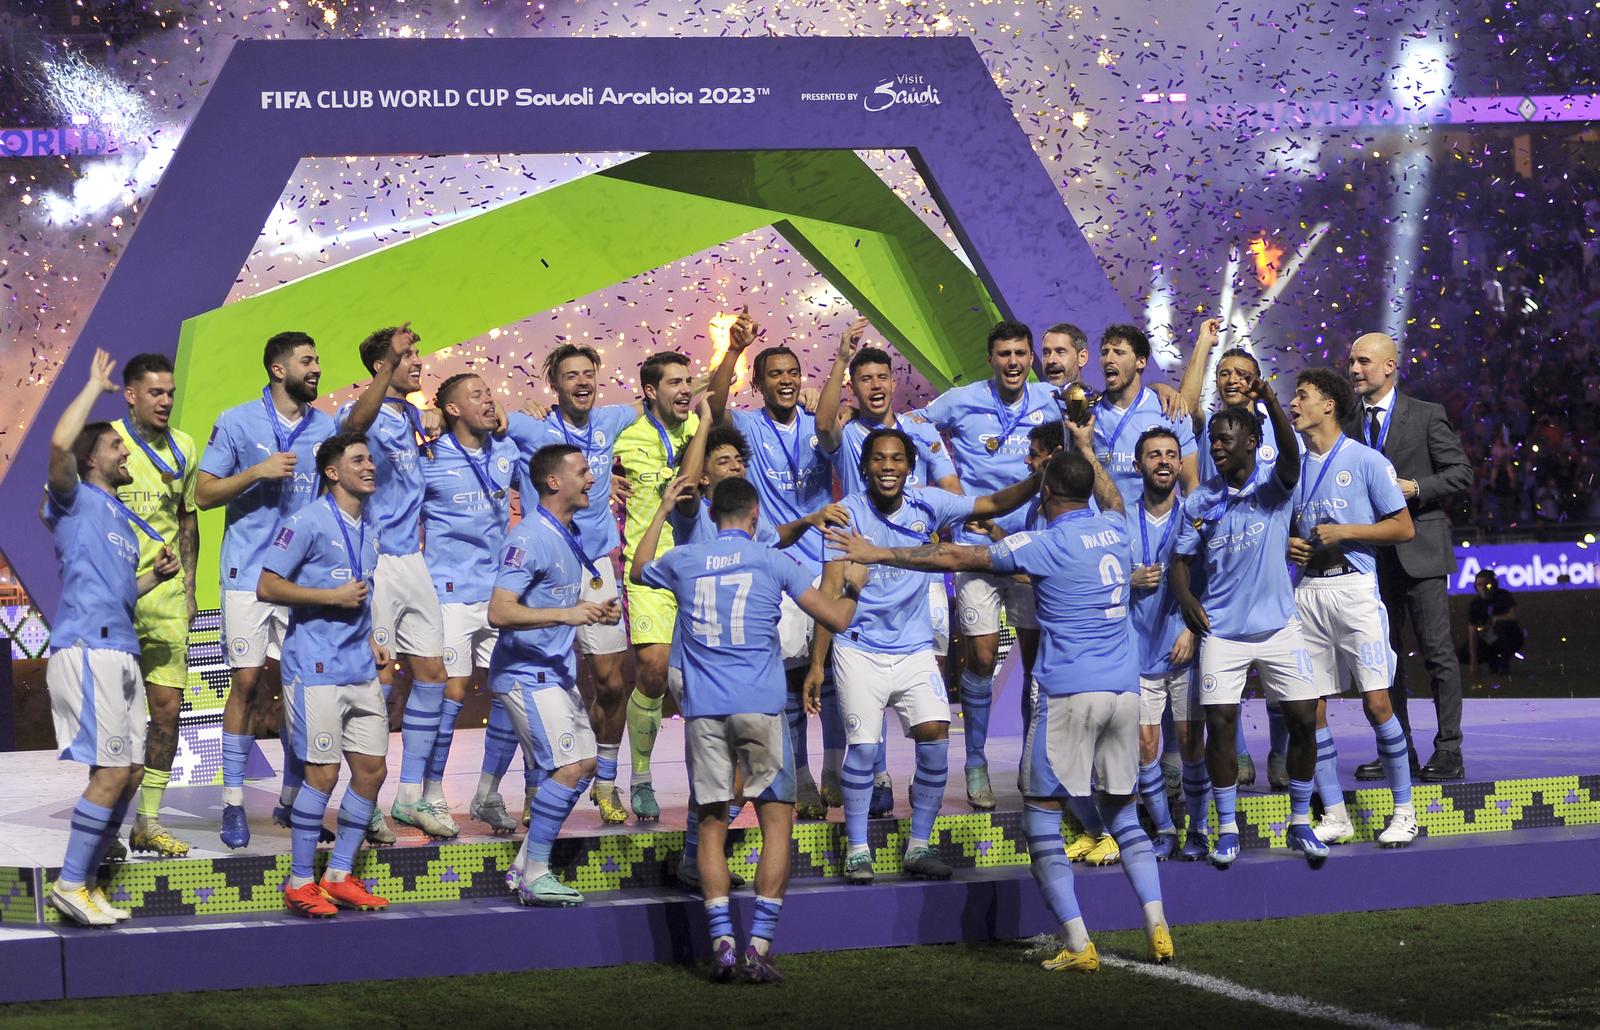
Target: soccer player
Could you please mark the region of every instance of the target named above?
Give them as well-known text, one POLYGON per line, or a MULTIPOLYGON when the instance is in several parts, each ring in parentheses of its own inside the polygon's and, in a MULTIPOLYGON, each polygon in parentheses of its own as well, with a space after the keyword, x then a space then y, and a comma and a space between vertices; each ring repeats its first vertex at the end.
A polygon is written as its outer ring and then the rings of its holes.
POLYGON ((118 487, 117 496, 132 512, 155 529, 161 540, 140 534, 141 572, 150 570, 166 543, 173 542, 184 570, 181 578, 166 579, 136 602, 135 621, 150 721, 145 741, 145 770, 130 843, 133 852, 151 851, 164 858, 183 857, 191 847, 160 824, 159 813, 176 752, 180 708, 187 681, 187 635, 195 611, 194 584, 198 545, 198 525, 195 497, 197 449, 189 436, 168 423, 175 400, 175 385, 171 361, 161 354, 138 354, 122 369, 127 415, 114 424, 128 451, 127 466, 133 481, 118 487))
MULTIPOLYGON (((445 428, 422 463, 424 555, 441 608, 444 631, 444 661, 447 677, 437 733, 424 779, 423 800, 442 821, 454 827, 442 783, 455 727, 476 667, 487 670, 497 634, 489 624, 487 609, 500 550, 509 524, 511 489, 519 477, 519 448, 511 439, 494 435, 500 419, 492 391, 481 377, 465 372, 444 380, 436 395, 435 406, 444 418, 445 428)), ((475 796, 469 812, 496 832, 510 832, 517 827, 497 791, 490 796, 475 796)))
MULTIPOLYGON (((640 367, 639 380, 646 408, 643 417, 621 432, 616 441, 616 459, 621 466, 629 494, 623 546, 624 560, 629 562, 667 486, 676 476, 683 449, 699 424, 691 410, 694 388, 686 358, 671 351, 651 355, 640 367)), ((661 720, 676 609, 671 592, 629 582, 627 588, 629 635, 635 654, 635 685, 627 700, 626 717, 631 761, 630 804, 637 821, 657 821, 661 815, 651 779, 651 756, 661 720)), ((670 528, 663 533, 658 549, 673 546, 670 528)))
MULTIPOLYGON (((596 479, 589 505, 575 515, 585 553, 601 572, 601 587, 585 591, 582 599, 602 604, 620 595, 612 558, 621 541, 611 506, 613 457, 621 434, 644 414, 641 403, 598 405, 600 357, 595 349, 585 344, 565 343, 552 350, 545 358, 542 375, 557 398, 556 408, 540 420, 519 412, 508 416, 508 433, 520 448, 523 468, 536 449, 552 443, 566 443, 581 448, 596 479)), ((590 798, 606 824, 623 823, 627 817, 616 786, 618 758, 628 710, 628 687, 622 670, 629 639, 622 625, 599 623, 578 628, 578 647, 587 664, 595 695, 589 709, 597 743, 597 770, 590 798)))
POLYGON ((1386 610, 1377 589, 1375 546, 1405 543, 1416 534, 1393 464, 1377 451, 1344 435, 1341 426, 1357 407, 1354 392, 1348 381, 1330 368, 1311 368, 1300 372, 1290 410, 1307 447, 1294 504, 1293 534, 1289 542, 1289 557, 1303 569, 1294 599, 1323 698, 1317 705, 1317 787, 1323 803, 1323 818, 1315 832, 1325 844, 1346 843, 1355 835, 1338 777, 1337 750, 1326 717, 1326 697, 1340 692, 1354 681, 1361 693, 1364 711, 1377 736, 1377 748, 1395 799, 1392 819, 1377 841, 1384 847, 1404 847, 1414 840, 1419 829, 1412 805, 1408 747, 1390 700, 1394 666, 1386 610))
POLYGON ((1169 584, 1188 627, 1199 636, 1201 699, 1207 725, 1207 757, 1218 816, 1217 838, 1211 862, 1224 869, 1238 857, 1236 732, 1240 698, 1250 667, 1256 667, 1268 698, 1279 702, 1289 731, 1288 758, 1291 804, 1288 845, 1316 866, 1330 853, 1309 826, 1309 807, 1316 761, 1315 716, 1319 688, 1295 606, 1285 558, 1299 468, 1291 424, 1270 388, 1259 379, 1252 379, 1246 390, 1247 401, 1264 400, 1272 423, 1277 457, 1272 467, 1255 460, 1262 430, 1249 406, 1225 408, 1211 416, 1208 427, 1212 457, 1220 473, 1185 499, 1169 584), (1201 599, 1191 587, 1202 578, 1201 599))
POLYGON ((1095 458, 1093 419, 1069 427, 1074 449, 1052 456, 1040 492, 1046 530, 1019 532, 986 547, 931 543, 916 547, 878 548, 856 533, 829 532, 850 560, 927 571, 957 569, 1029 574, 1036 595, 1042 636, 1038 667, 1039 707, 1024 744, 1025 816, 1032 871, 1066 936, 1066 948, 1043 964, 1047 970, 1097 971, 1101 962, 1080 915, 1062 839, 1062 804, 1094 800, 1103 820, 1119 841, 1124 870, 1142 906, 1151 960, 1169 962, 1174 951, 1163 908, 1156 860, 1136 812, 1139 701, 1137 659, 1126 603, 1131 563, 1120 492, 1095 458), (1101 509, 1098 514, 1088 506, 1092 496, 1101 509))
POLYGON ((376 808, 378 792, 385 777, 389 727, 387 711, 376 672, 390 658, 386 648, 375 640, 368 583, 379 560, 379 526, 366 511, 377 488, 376 464, 364 433, 347 431, 329 438, 318 447, 316 462, 323 489, 319 498, 282 522, 264 558, 257 591, 263 602, 292 609, 281 650, 288 738, 304 765, 305 781, 293 802, 291 872, 284 891, 288 910, 311 919, 334 916, 339 907, 373 912, 388 906, 350 872, 376 808), (341 753, 352 775, 339 804, 337 837, 321 883, 313 879, 315 854, 323 819, 338 779, 341 753))
POLYGON ((50 627, 55 650, 47 662, 46 677, 60 758, 89 765, 89 781, 71 815, 71 829, 60 873, 46 897, 49 904, 68 919, 86 926, 107 926, 132 917, 130 912, 112 907, 96 877, 102 859, 112 845, 140 783, 145 759, 146 712, 135 623, 136 600, 176 576, 180 562, 154 529, 116 497, 118 489, 131 483, 126 444, 108 422, 85 423, 99 394, 117 389, 111 377, 114 364, 104 350, 95 350, 88 381, 61 415, 51 435, 45 499, 40 515, 52 534, 62 577, 61 603, 50 627), (157 540, 157 555, 141 573, 141 538, 157 540))
MULTIPOLYGON (((391 358, 386 394, 375 403, 368 394, 341 409, 337 418, 341 432, 366 432, 377 469, 377 490, 370 503, 371 516, 378 530, 380 557, 373 575, 372 611, 377 643, 408 663, 412 681, 402 721, 402 756, 399 787, 389 815, 437 839, 449 839, 458 833, 442 802, 436 805, 422 798, 423 782, 438 733, 445 686, 442 609, 421 548, 421 511, 424 489, 421 460, 432 455, 418 409, 406 398, 420 388, 421 364, 416 347, 421 338, 407 324, 375 330, 359 344, 361 361, 377 377, 379 361, 391 358)), ((374 843, 392 844, 394 835, 376 808, 370 833, 374 843)))
POLYGON ((589 503, 594 476, 581 448, 563 443, 541 447, 530 460, 527 481, 538 502, 506 538, 489 606, 489 622, 501 631, 490 662, 490 683, 511 716, 527 762, 547 771, 533 802, 530 828, 506 878, 521 904, 564 908, 582 903, 582 894, 562 883, 549 867, 550 852, 562 825, 595 773, 596 743, 589 716, 576 685, 576 627, 602 622, 618 624, 622 608, 616 597, 603 604, 581 599, 586 579, 591 590, 602 575, 586 554, 573 516, 589 503))
MULTIPOLYGON (((929 574, 881 567, 873 571, 861 593, 860 605, 847 630, 833 637, 833 669, 848 739, 843 779, 845 819, 849 849, 842 870, 846 883, 871 884, 874 870, 866 829, 876 756, 883 743, 883 722, 889 708, 897 712, 903 732, 915 742, 916 771, 911 788, 912 819, 902 867, 912 878, 947 879, 952 872, 929 843, 947 782, 949 708, 943 677, 934 658, 932 626, 924 617, 929 574)), ((918 460, 915 442, 899 428, 878 427, 863 440, 859 471, 867 492, 848 495, 842 503, 856 532, 881 548, 913 541, 937 540, 939 533, 974 519, 996 519, 1025 504, 1038 488, 1034 475, 989 495, 974 497, 935 488, 907 486, 918 460)), ((839 596, 850 561, 830 558, 822 578, 822 591, 829 597, 839 596)))
POLYGON ((730 877, 723 850, 730 802, 735 798, 735 768, 743 772, 743 795, 754 799, 762 833, 762 847, 756 875, 755 912, 747 946, 736 970, 751 982, 782 982, 770 952, 788 878, 795 795, 794 757, 783 713, 787 694, 778 636, 781 596, 787 596, 821 624, 843 630, 856 610, 855 593, 866 572, 855 568, 842 598, 830 599, 812 585, 809 568, 755 539, 761 506, 757 489, 739 476, 723 479, 711 498, 711 515, 718 529, 714 539, 682 542, 658 560, 654 552, 666 519, 681 498, 693 498, 690 481, 681 478, 669 488, 635 552, 629 580, 672 591, 677 599, 676 658, 683 676, 683 711, 691 787, 705 844, 697 856, 712 944, 714 980, 725 981, 735 974, 738 953, 729 908, 730 877))
POLYGON ((1106 389, 1095 406, 1096 446, 1098 459, 1122 494, 1125 510, 1133 507, 1144 490, 1143 479, 1137 466, 1134 445, 1144 431, 1158 425, 1170 428, 1179 439, 1182 458, 1178 479, 1185 490, 1192 490, 1196 482, 1195 438, 1186 418, 1168 417, 1154 391, 1146 389, 1142 378, 1150 357, 1150 344, 1146 335, 1134 325, 1112 325, 1101 334, 1100 353, 1106 389))
MULTIPOLYGON (((803 372, 796 353, 784 345, 766 347, 754 356, 751 366, 753 384, 764 402, 759 410, 729 410, 727 404, 741 354, 758 338, 761 329, 745 312, 730 327, 730 342, 722 361, 713 372, 708 393, 712 418, 720 423, 725 415, 750 443, 754 485, 770 518, 786 522, 801 518, 832 501, 832 467, 820 444, 819 420, 800 406, 803 372)), ((785 600, 779 634, 791 695, 787 713, 794 746, 797 775, 797 812, 803 817, 821 817, 827 813, 808 763, 806 715, 801 698, 810 657, 813 625, 793 602, 785 600)), ((790 556, 804 565, 816 580, 821 576, 824 546, 820 532, 807 532, 790 551, 790 556)), ((824 728, 831 722, 824 713, 824 728)), ((829 742, 825 732, 824 751, 829 742)))

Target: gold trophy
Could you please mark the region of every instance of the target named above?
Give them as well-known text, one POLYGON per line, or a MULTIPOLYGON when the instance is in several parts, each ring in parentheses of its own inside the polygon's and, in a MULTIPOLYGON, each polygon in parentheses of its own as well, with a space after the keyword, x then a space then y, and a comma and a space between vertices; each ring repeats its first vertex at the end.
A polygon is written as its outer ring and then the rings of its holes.
POLYGON ((1078 425, 1086 424, 1092 407, 1099 399, 1097 394, 1080 382, 1073 382, 1063 389, 1056 391, 1056 397, 1067 419, 1078 425))

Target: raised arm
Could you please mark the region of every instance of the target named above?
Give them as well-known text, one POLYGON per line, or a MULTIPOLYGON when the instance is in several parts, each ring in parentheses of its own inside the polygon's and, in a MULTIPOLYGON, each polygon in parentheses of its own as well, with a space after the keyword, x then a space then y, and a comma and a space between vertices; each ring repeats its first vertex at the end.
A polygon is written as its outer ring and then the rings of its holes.
POLYGON ((400 373, 403 365, 401 357, 406 346, 414 341, 416 335, 409 331, 409 320, 391 335, 389 353, 375 363, 372 379, 352 406, 341 427, 342 431, 364 433, 368 431, 380 412, 392 379, 400 373))
POLYGON ((721 422, 726 412, 728 399, 735 377, 740 356, 756 339, 760 327, 750 318, 747 309, 742 311, 729 330, 729 345, 723 359, 713 372, 708 393, 708 399, 713 420, 721 422))
POLYGON ((842 434, 838 422, 844 380, 850 362, 861 346, 868 320, 859 318, 848 326, 841 338, 833 365, 822 389, 815 414, 819 448, 830 454, 837 451, 842 442, 842 434))
POLYGON ((683 451, 680 468, 680 478, 690 484, 690 489, 686 490, 678 503, 679 513, 685 517, 694 516, 694 506, 698 501, 698 485, 704 470, 708 436, 713 420, 707 396, 702 396, 697 405, 698 424, 695 432, 683 451))
POLYGON ((655 557, 661 533, 670 512, 692 489, 690 482, 686 477, 679 477, 668 485, 649 525, 640 539, 628 571, 629 581, 636 585, 646 585, 643 576, 644 569, 655 557))
POLYGON ((1093 498, 1102 511, 1125 512, 1125 506, 1120 492, 1098 460, 1094 445, 1094 416, 1092 411, 1082 426, 1068 419, 1063 423, 1072 443, 1081 455, 1087 459, 1094 472, 1093 498))
POLYGON ((119 388, 110 380, 115 363, 104 349, 97 348, 92 359, 89 378, 79 392, 63 411, 51 435, 47 482, 51 491, 59 496, 68 497, 75 491, 79 481, 76 458, 73 452, 73 444, 87 423, 95 401, 103 393, 113 392, 119 388))
POLYGON ((1220 319, 1212 318, 1202 322, 1190 360, 1185 370, 1179 389, 1180 395, 1190 412, 1199 412, 1206 374, 1209 365, 1211 353, 1220 338, 1220 319))
POLYGON ((1247 396, 1252 403, 1258 400, 1265 403, 1274 436, 1274 444, 1278 451, 1274 466, 1274 475, 1285 490, 1293 490, 1299 479, 1300 471, 1300 459, 1297 440, 1291 423, 1270 386, 1258 377, 1253 379, 1247 390, 1247 396))

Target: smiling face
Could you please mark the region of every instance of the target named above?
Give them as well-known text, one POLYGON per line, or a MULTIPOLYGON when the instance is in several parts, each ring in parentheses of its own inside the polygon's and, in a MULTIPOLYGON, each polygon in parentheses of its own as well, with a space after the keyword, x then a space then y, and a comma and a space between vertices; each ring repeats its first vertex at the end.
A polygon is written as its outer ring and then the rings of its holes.
POLYGON ((124 386, 124 395, 135 422, 158 431, 168 430, 170 415, 175 399, 175 386, 172 372, 148 372, 124 386))
POLYGON ((903 443, 897 436, 882 436, 872 441, 871 447, 864 459, 866 478, 870 491, 877 497, 887 500, 900 497, 910 470, 910 462, 903 443))
POLYGON ((320 366, 318 353, 313 345, 304 344, 294 348, 284 360, 273 364, 274 376, 281 376, 285 393, 293 400, 301 405, 313 403, 317 398, 320 379, 320 366))
POLYGON ((882 422, 892 408, 894 393, 894 379, 890 365, 873 362, 859 364, 851 376, 851 388, 856 398, 858 409, 875 422, 882 422))
POLYGON ((1159 497, 1164 496, 1173 489, 1181 462, 1180 448, 1177 439, 1164 435, 1156 435, 1145 441, 1139 453, 1137 465, 1146 490, 1159 497))
POLYGON ((108 427, 99 436, 90 454, 85 473, 85 479, 97 479, 113 489, 130 484, 133 480, 127 466, 129 452, 120 434, 108 427))
POLYGON ((390 377, 390 392, 404 395, 417 391, 420 387, 422 372, 422 362, 416 346, 415 338, 408 332, 396 332, 391 345, 396 357, 396 363, 390 377))
POLYGON ((1219 360, 1216 372, 1216 384, 1219 397, 1225 407, 1245 407, 1250 403, 1247 392, 1258 371, 1253 361, 1241 355, 1232 355, 1219 360))
POLYGON ((657 418, 665 424, 675 426, 686 420, 691 410, 691 383, 689 369, 686 363, 671 362, 660 367, 661 377, 656 386, 644 386, 644 394, 657 418))
POLYGON ((472 376, 456 384, 451 391, 451 396, 445 406, 445 415, 458 420, 476 434, 483 435, 493 432, 499 424, 491 388, 480 377, 472 376))
POLYGON ((1029 340, 1020 337, 996 340, 993 344, 988 356, 994 382, 1003 396, 1013 398, 1022 392, 1032 365, 1033 355, 1029 340))
POLYGON ((1044 334, 1041 343, 1040 354, 1045 380, 1054 387, 1059 388, 1081 380, 1081 371, 1086 365, 1088 358, 1088 349, 1075 346, 1071 336, 1066 333, 1053 332, 1044 334))
POLYGON ((718 484, 727 479, 734 478, 743 478, 745 474, 745 464, 738 448, 730 444, 724 444, 716 447, 707 455, 700 483, 704 496, 710 497, 718 484))
POLYGON ((774 415, 781 415, 783 421, 787 421, 796 407, 803 377, 798 360, 791 354, 781 353, 769 354, 762 363, 761 370, 755 385, 762 396, 766 407, 774 415))
POLYGON ((328 465, 325 474, 331 483, 336 483, 348 493, 361 498, 368 497, 376 491, 376 468, 368 446, 364 443, 355 443, 345 448, 335 461, 328 465))
POLYGON ((1232 480, 1242 471, 1253 468, 1255 453, 1259 440, 1256 434, 1243 430, 1233 421, 1218 421, 1210 424, 1210 446, 1213 462, 1220 474, 1232 480))
POLYGON ((552 384, 562 411, 570 415, 587 413, 592 410, 596 400, 598 389, 598 370, 590 359, 583 355, 575 355, 562 360, 556 369, 552 384))
POLYGON ((594 477, 582 452, 574 451, 564 455, 552 473, 546 479, 552 489, 549 497, 554 501, 561 502, 571 509, 587 508, 589 504, 589 492, 594 482, 594 477))
POLYGON ((1137 382, 1147 363, 1147 359, 1137 356, 1130 341, 1115 336, 1101 343, 1100 355, 1107 393, 1124 391, 1137 382))

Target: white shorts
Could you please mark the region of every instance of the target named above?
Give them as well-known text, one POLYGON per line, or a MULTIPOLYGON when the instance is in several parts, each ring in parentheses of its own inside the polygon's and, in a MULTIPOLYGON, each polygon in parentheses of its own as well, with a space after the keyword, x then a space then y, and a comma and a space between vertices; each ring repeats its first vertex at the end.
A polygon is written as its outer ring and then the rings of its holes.
POLYGON ((962 633, 967 636, 996 635, 1000 630, 1000 607, 1004 603, 1008 624, 1014 628, 1038 628, 1033 616, 1033 589, 1031 583, 1023 583, 1009 576, 1000 576, 988 573, 965 572, 955 575, 956 601, 962 633))
POLYGON ((1052 697, 1040 691, 1024 744, 1021 770, 1025 797, 1056 798, 1065 795, 1090 798, 1094 783, 1104 794, 1133 795, 1137 788, 1139 763, 1138 732, 1141 699, 1136 693, 1097 691, 1052 697))
POLYGON ((1204 718, 1200 703, 1199 681, 1192 663, 1185 668, 1171 671, 1156 677, 1140 675, 1140 726, 1161 725, 1169 701, 1175 722, 1201 722, 1204 718))
POLYGON ((470 678, 475 668, 487 669, 498 635, 498 630, 489 625, 487 617, 488 601, 471 603, 446 603, 441 606, 444 646, 442 660, 449 678, 470 678))
POLYGON ((60 760, 74 760, 92 766, 124 768, 144 764, 146 731, 148 723, 144 685, 137 656, 127 652, 74 645, 55 652, 47 661, 46 679, 60 760))
POLYGON ((933 634, 933 643, 934 653, 939 656, 948 655, 950 636, 949 597, 944 576, 940 574, 929 576, 928 593, 929 612, 933 634))
POLYGON ((734 799, 735 769, 742 770, 744 796, 757 801, 773 801, 792 804, 795 798, 795 771, 790 735, 783 715, 750 713, 716 717, 695 717, 685 721, 686 759, 695 803, 700 805, 730 802, 734 799))
MULTIPOLYGON (((577 642, 579 653, 587 655, 604 655, 621 653, 628 649, 629 644, 625 620, 614 624, 597 623, 577 628, 577 642)), ((614 565, 609 556, 604 556, 595 563, 603 584, 598 588, 590 587, 590 577, 584 575, 579 600, 600 604, 619 599, 620 593, 614 565)))
POLYGON ((379 682, 374 679, 364 683, 349 685, 310 685, 295 681, 283 684, 283 698, 288 734, 296 755, 307 764, 338 764, 345 753, 386 756, 389 737, 388 713, 379 682))
POLYGON ((1392 688, 1396 658, 1390 646, 1389 621, 1374 574, 1354 573, 1335 577, 1304 577, 1296 589, 1296 604, 1319 695, 1336 695, 1353 684, 1363 693, 1392 688))
POLYGON ((908 654, 882 654, 836 644, 833 650, 833 671, 836 690, 849 744, 870 744, 882 741, 885 710, 892 709, 898 714, 903 732, 925 722, 950 722, 951 714, 943 678, 932 651, 921 651, 908 654))
MULTIPOLYGON (((814 634, 814 622, 810 616, 804 613, 788 594, 784 592, 780 599, 780 619, 778 625, 780 650, 786 669, 808 666, 811 659, 811 645, 814 634)), ((813 587, 820 581, 819 577, 812 582, 813 587)))
POLYGON ((394 654, 421 657, 443 657, 444 633, 441 608, 433 582, 422 553, 418 551, 407 555, 380 555, 374 574, 371 601, 374 641, 394 654))
POLYGON ((253 591, 226 590, 222 598, 221 638, 225 643, 229 668, 250 669, 263 667, 266 660, 279 658, 289 619, 289 608, 260 601, 253 591))
POLYGON ((1237 705, 1241 699, 1247 675, 1252 665, 1256 666, 1269 701, 1290 701, 1313 700, 1322 696, 1312 668, 1312 662, 1298 617, 1294 617, 1281 629, 1266 638, 1255 640, 1235 640, 1209 635, 1202 637, 1199 656, 1201 705, 1237 705))
POLYGON ((519 684, 501 695, 506 712, 510 717, 522 748, 525 762, 549 771, 597 757, 597 745, 586 708, 576 687, 545 686, 537 689, 519 684))

